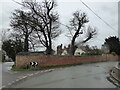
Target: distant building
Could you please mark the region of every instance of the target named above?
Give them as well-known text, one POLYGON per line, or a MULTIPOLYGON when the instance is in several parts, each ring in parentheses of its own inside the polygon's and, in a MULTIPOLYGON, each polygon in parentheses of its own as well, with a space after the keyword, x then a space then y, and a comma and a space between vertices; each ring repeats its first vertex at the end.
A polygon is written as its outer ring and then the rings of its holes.
MULTIPOLYGON (((62 43, 61 45, 57 46, 57 55, 64 55, 62 56, 66 55, 70 55, 70 51, 71 53, 70 49, 71 49, 69 44, 67 48, 65 45, 63 49, 62 47, 62 43)), ((75 50, 75 54, 73 55, 78 56, 79 56, 83 54, 84 52, 85 54, 85 48, 86 47, 82 46, 80 47, 75 50)))
POLYGON ((80 56, 86 52, 84 51, 80 48, 77 48, 75 51, 74 55, 76 56, 80 56))
POLYGON ((107 44, 103 44, 101 48, 101 50, 105 53, 109 53, 110 52, 109 47, 107 44))
POLYGON ((68 50, 63 50, 61 55, 69 55, 67 51, 68 50))
POLYGON ((69 55, 70 50, 70 46, 69 44, 67 48, 65 45, 63 49, 62 47, 62 43, 61 45, 57 46, 57 55, 69 55))

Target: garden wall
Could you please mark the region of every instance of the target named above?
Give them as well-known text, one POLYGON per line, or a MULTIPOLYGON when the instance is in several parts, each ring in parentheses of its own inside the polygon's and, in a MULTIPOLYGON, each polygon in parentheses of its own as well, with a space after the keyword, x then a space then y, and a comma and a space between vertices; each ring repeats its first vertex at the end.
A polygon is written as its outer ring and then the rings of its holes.
POLYGON ((111 61, 117 60, 119 59, 118 56, 109 55, 97 56, 87 56, 81 57, 75 56, 77 57, 73 56, 52 56, 38 55, 32 56, 34 55, 27 55, 25 56, 21 55, 17 55, 16 58, 15 66, 18 68, 22 66, 29 65, 30 65, 30 62, 38 62, 38 66, 45 66, 54 65, 58 65, 73 64, 88 63, 96 62, 111 61))

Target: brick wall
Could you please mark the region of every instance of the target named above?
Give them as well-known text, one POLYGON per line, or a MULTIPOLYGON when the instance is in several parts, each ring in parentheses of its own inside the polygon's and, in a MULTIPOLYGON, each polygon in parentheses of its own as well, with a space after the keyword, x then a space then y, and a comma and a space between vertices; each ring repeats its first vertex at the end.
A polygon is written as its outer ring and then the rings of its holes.
POLYGON ((95 56, 81 57, 76 57, 72 56, 74 57, 70 56, 43 56, 45 55, 41 56, 22 56, 18 55, 17 57, 16 55, 16 67, 18 68, 25 65, 29 65, 31 61, 32 62, 38 62, 38 65, 41 66, 57 65, 74 64, 83 63, 100 62, 105 61, 118 60, 118 56, 109 55, 105 56, 107 55, 99 56, 95 56))

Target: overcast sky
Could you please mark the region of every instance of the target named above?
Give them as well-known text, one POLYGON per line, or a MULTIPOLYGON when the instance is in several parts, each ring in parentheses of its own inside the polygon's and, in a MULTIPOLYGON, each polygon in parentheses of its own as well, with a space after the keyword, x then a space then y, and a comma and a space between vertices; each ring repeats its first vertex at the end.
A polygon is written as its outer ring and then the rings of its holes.
MULTIPOLYGON (((96 27, 98 32, 97 36, 89 41, 90 42, 86 43, 92 46, 98 46, 100 48, 103 43, 104 43, 104 39, 110 36, 118 36, 118 3, 117 1, 119 0, 103 0, 105 1, 97 0, 90 0, 93 2, 88 2, 88 0, 82 0, 84 2, 97 14, 103 19, 116 30, 111 29, 109 26, 108 26, 102 21, 97 17, 87 8, 80 2, 80 0, 64 0, 64 2, 61 0, 56 1, 58 2, 57 10, 60 16, 60 22, 67 25, 69 24, 69 21, 72 16, 72 13, 77 10, 81 10, 82 12, 86 12, 90 22, 87 24, 85 25, 88 26, 96 27)), ((11 12, 15 11, 13 10, 22 7, 20 6, 11 0, 0 0, 0 30, 9 28, 10 26, 9 27, 11 13, 11 12)), ((60 37, 55 40, 54 47, 55 47, 60 44, 66 45, 70 43, 70 39, 69 38, 65 36, 67 31, 68 31, 66 27, 62 26, 61 25, 61 29, 64 31, 60 36, 60 37)), ((21 0, 16 0, 19 2, 21 2, 21 0)))

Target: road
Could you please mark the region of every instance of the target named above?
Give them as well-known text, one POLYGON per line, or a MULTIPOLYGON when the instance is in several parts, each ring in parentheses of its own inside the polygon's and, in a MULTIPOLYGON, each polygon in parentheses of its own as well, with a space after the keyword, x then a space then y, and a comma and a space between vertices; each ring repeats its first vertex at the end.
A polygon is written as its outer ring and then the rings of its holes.
MULTIPOLYGON (((46 72, 46 73, 42 71, 43 72, 39 71, 38 72, 38 73, 33 75, 33 76, 27 78, 16 82, 11 85, 9 85, 9 88, 115 88, 116 86, 109 82, 106 78, 109 72, 109 70, 117 64, 117 61, 113 61, 115 62, 103 62, 99 63, 87 64, 76 66, 69 67, 65 68, 60 68, 55 70, 51 72, 46 72)), ((15 72, 12 72, 13 78, 16 75, 20 76, 21 74, 21 73, 25 75, 26 72, 20 72, 16 74, 15 72)), ((3 80, 4 84, 6 80, 4 80, 6 77, 8 80, 9 76, 10 75, 5 75, 7 76, 3 76, 3 80)), ((36 73, 37 71, 33 72, 36 73)))
POLYGON ((2 63, 0 61, 0 90, 2 87, 2 63))
POLYGON ((13 84, 14 84, 30 76, 33 76, 35 72, 36 73, 39 71, 12 71, 11 69, 14 63, 15 62, 5 62, 7 63, 0 64, 1 67, 2 65, 2 71, 1 69, 2 73, 3 74, 0 73, 2 76, 2 87, 5 88, 6 88, 12 85, 13 84))

